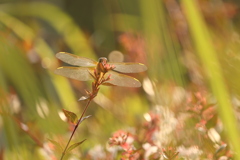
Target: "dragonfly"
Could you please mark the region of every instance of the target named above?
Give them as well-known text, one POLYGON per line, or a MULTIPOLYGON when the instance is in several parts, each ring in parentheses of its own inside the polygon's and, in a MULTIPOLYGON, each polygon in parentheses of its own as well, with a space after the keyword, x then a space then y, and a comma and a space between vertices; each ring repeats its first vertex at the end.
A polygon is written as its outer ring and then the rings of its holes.
POLYGON ((135 78, 121 73, 136 73, 146 71, 147 69, 146 65, 139 63, 125 62, 127 63, 121 62, 115 62, 117 63, 109 62, 108 63, 107 58, 103 57, 99 58, 99 60, 97 61, 87 58, 78 56, 70 53, 64 52, 58 52, 56 55, 57 58, 64 62, 74 66, 63 66, 56 69, 54 73, 65 77, 77 80, 82 81, 96 80, 96 74, 103 76, 104 79, 110 79, 106 81, 101 85, 119 86, 124 87, 141 87, 141 83, 135 78), (102 66, 107 66, 107 70, 105 68, 102 66))

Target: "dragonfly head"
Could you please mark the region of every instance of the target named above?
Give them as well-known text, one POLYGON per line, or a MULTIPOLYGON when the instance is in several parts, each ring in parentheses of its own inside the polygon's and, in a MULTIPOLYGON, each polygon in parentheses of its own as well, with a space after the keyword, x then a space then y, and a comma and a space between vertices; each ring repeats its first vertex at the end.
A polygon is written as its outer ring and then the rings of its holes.
POLYGON ((107 58, 103 57, 102 57, 101 58, 100 57, 98 61, 98 65, 97 69, 100 71, 101 71, 105 73, 109 71, 110 70, 114 69, 116 67, 113 65, 111 65, 107 63, 107 58))
POLYGON ((98 62, 103 64, 103 65, 107 63, 108 60, 106 60, 108 59, 104 57, 100 57, 98 60, 98 62))

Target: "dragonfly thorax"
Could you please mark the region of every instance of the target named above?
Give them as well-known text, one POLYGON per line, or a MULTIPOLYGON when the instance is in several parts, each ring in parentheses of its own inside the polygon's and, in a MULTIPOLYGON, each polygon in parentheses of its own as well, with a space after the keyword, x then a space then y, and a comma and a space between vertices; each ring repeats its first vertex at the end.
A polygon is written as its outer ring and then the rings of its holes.
POLYGON ((102 72, 105 73, 108 71, 105 69, 105 67, 107 63, 107 58, 103 57, 101 57, 98 59, 98 63, 96 69, 96 73, 99 74, 102 72))
POLYGON ((112 70, 116 67, 113 65, 111 65, 107 63, 107 58, 103 57, 102 57, 98 59, 100 60, 99 61, 96 67, 96 72, 97 74, 104 73, 104 74, 108 72, 110 70, 112 70))

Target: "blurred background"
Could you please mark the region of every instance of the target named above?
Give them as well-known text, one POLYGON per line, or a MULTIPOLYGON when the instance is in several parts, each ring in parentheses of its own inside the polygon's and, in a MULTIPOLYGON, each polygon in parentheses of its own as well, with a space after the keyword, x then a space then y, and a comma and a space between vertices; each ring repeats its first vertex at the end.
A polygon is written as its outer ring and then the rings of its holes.
POLYGON ((119 159, 124 151, 114 150, 107 145, 110 137, 118 130, 124 130, 134 136, 134 143, 130 143, 139 150, 137 159, 164 159, 163 154, 167 154, 162 148, 174 148, 178 154, 178 159, 210 159, 231 158, 240 159, 237 153, 240 149, 239 137, 240 85, 239 81, 240 55, 240 19, 239 8, 240 2, 236 0, 199 0, 195 1, 181 0, 156 0, 152 1, 140 0, 84 0, 0 0, 0 159, 6 160, 17 159, 59 159, 61 152, 49 139, 56 141, 64 147, 68 140, 73 129, 72 125, 68 124, 61 109, 65 109, 75 113, 80 116, 84 108, 85 103, 76 101, 86 94, 85 90, 91 90, 91 82, 82 82, 62 77, 53 73, 56 68, 65 64, 55 57, 56 52, 67 52, 96 60, 100 57, 108 57, 110 52, 116 50, 121 52, 126 62, 139 62, 144 64, 149 68, 146 72, 130 75, 142 81, 142 87, 138 88, 110 87, 102 86, 98 95, 90 105, 86 115, 93 115, 80 125, 74 137, 73 142, 78 142, 87 139, 81 146, 73 150, 65 159, 119 159), (147 135, 151 135, 148 140, 144 139, 147 135))

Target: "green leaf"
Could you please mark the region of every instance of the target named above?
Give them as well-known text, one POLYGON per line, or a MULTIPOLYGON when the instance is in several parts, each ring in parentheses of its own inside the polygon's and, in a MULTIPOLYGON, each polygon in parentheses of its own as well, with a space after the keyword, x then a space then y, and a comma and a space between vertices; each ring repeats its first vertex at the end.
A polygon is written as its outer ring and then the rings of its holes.
POLYGON ((61 151, 63 151, 63 149, 61 145, 57 142, 53 140, 49 139, 48 140, 52 143, 61 151))
POLYGON ((84 142, 86 139, 83 140, 83 141, 76 143, 70 146, 67 150, 67 152, 69 152, 84 142))
POLYGON ((67 118, 69 122, 70 122, 76 125, 78 121, 78 118, 76 114, 72 112, 68 111, 64 109, 62 109, 62 110, 67 118))

